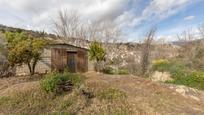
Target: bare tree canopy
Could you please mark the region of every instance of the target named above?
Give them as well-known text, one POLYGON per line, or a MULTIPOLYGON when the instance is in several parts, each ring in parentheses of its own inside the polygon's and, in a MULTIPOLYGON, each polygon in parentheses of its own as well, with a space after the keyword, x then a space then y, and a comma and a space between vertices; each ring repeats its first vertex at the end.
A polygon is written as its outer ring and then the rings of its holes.
POLYGON ((148 32, 143 44, 142 52, 140 53, 142 53, 142 57, 141 64, 142 74, 145 75, 146 74, 148 70, 149 62, 150 58, 149 60, 151 53, 151 46, 155 36, 156 30, 156 28, 153 28, 148 32))
POLYGON ((117 25, 113 23, 113 21, 108 20, 104 20, 96 22, 92 22, 89 20, 85 21, 81 19, 81 17, 76 13, 78 12, 67 12, 67 10, 63 10, 59 11, 57 19, 53 21, 54 25, 54 33, 61 37, 62 39, 70 43, 74 43, 73 42, 71 38, 84 39, 92 41, 94 40, 106 43, 112 42, 116 42, 121 34, 121 30, 120 29, 117 25))
POLYGON ((61 10, 60 12, 59 10, 58 16, 56 20, 54 20, 54 31, 57 35, 70 42, 70 38, 74 37, 75 38, 82 38, 83 34, 83 25, 80 20, 80 18, 77 13, 73 11, 74 12, 68 13, 67 10, 61 10))
POLYGON ((203 24, 198 27, 202 40, 203 38, 204 40, 204 24, 203 24))
POLYGON ((193 32, 192 28, 188 28, 190 29, 185 30, 179 34, 177 34, 177 37, 179 41, 188 42, 186 41, 191 41, 195 39, 195 34, 193 32))

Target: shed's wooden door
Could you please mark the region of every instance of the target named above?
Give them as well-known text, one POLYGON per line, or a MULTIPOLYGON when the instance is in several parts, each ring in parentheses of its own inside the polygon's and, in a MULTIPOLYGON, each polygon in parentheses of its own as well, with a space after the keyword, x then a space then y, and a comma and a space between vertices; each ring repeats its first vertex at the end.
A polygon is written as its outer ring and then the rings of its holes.
POLYGON ((67 55, 67 62, 68 70, 71 72, 77 72, 77 53, 75 52, 68 52, 67 55))

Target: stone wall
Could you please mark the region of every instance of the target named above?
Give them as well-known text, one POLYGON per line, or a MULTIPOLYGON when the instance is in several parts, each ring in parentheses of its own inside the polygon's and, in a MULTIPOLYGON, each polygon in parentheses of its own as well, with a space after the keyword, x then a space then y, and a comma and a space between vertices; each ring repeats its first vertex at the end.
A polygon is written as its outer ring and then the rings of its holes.
MULTIPOLYGON (((36 66, 35 72, 38 73, 46 73, 51 71, 51 48, 48 48, 44 49, 44 51, 42 55, 42 59, 40 60, 36 66)), ((23 66, 18 66, 16 69, 16 75, 29 75, 29 70, 27 65, 21 65, 23 66)), ((89 61, 88 62, 88 71, 94 71, 94 69, 93 62, 89 61)))

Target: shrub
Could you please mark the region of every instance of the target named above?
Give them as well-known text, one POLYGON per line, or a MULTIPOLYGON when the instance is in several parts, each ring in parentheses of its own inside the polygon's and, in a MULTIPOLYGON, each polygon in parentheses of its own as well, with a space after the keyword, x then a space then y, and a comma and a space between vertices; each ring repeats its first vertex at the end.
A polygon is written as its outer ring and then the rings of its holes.
POLYGON ((183 65, 178 62, 172 62, 165 60, 160 60, 153 62, 153 66, 152 67, 154 71, 161 71, 161 72, 165 71, 170 72, 171 76, 174 80, 172 81, 168 81, 165 83, 171 83, 180 85, 184 85, 190 87, 192 87, 198 89, 204 90, 204 72, 196 71, 192 71, 194 72, 189 71, 188 68, 187 68, 183 65))
POLYGON ((77 74, 66 72, 64 73, 63 74, 62 80, 65 81, 69 81, 67 80, 73 81, 71 82, 75 85, 73 86, 77 86, 77 87, 81 85, 84 81, 84 78, 86 78, 80 75, 81 74, 77 74))
POLYGON ((118 74, 123 75, 129 74, 129 71, 126 69, 119 69, 118 72, 118 74))
POLYGON ((58 92, 56 91, 60 88, 59 87, 58 85, 67 81, 71 81, 71 83, 75 86, 79 86, 83 81, 82 77, 80 75, 76 74, 68 73, 69 72, 61 73, 51 72, 53 73, 47 73, 49 74, 45 75, 45 79, 42 80, 41 85, 42 89, 46 91, 47 92, 58 92))
POLYGON ((105 60, 105 56, 106 54, 105 50, 102 45, 102 44, 96 41, 95 41, 91 42, 91 43, 89 47, 90 51, 89 49, 89 56, 91 61, 95 61, 96 63, 95 64, 95 68, 97 72, 100 72, 101 70, 101 62, 105 60))
POLYGON ((153 65, 152 68, 155 72, 155 69, 157 71, 161 71, 162 72, 168 70, 171 65, 168 60, 167 60, 159 59, 161 60, 157 60, 153 61, 153 65))
POLYGON ((171 83, 181 85, 183 85, 194 88, 204 90, 204 72, 197 71, 193 71, 193 72, 188 70, 188 68, 186 68, 186 67, 182 65, 177 62, 170 62, 166 60, 156 60, 158 61, 154 61, 153 64, 152 69, 155 71, 161 71, 161 72, 165 71, 170 72, 171 76, 174 80, 165 82, 167 83, 171 83))
POLYGON ((204 72, 194 71, 194 72, 187 74, 183 77, 175 77, 177 78, 172 81, 167 82, 169 83, 172 83, 180 85, 184 85, 198 89, 204 90, 204 72))
POLYGON ((117 74, 122 75, 127 74, 130 72, 126 69, 121 68, 117 69, 116 69, 112 67, 106 67, 105 69, 104 67, 103 73, 108 74, 117 74))
POLYGON ((171 77, 176 78, 184 77, 186 72, 188 72, 184 69, 186 69, 184 66, 178 63, 174 62, 169 62, 171 61, 160 59, 162 60, 157 60, 153 62, 152 69, 154 71, 158 71, 162 72, 167 71, 165 72, 170 72, 171 76, 171 77))
POLYGON ((57 83, 58 85, 61 81, 62 82, 60 74, 56 73, 50 73, 46 75, 45 78, 41 83, 41 85, 42 89, 46 91, 47 92, 55 92, 57 89, 57 83))
POLYGON ((110 67, 106 67, 103 69, 103 73, 108 74, 115 74, 116 72, 116 70, 114 68, 110 67))

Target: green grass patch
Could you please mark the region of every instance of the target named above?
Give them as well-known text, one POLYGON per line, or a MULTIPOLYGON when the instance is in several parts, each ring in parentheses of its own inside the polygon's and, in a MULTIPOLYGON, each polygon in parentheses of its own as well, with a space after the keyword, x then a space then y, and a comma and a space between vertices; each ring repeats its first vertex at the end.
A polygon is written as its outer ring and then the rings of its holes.
POLYGON ((172 81, 168 81, 165 83, 171 83, 181 85, 183 85, 194 88, 204 90, 204 72, 196 71, 192 71, 183 65, 177 62, 172 62, 165 60, 158 60, 154 62, 153 61, 152 69, 153 71, 168 72, 172 75, 170 76, 174 79, 172 81))
POLYGON ((0 97, 0 105, 2 105, 6 103, 10 100, 10 97, 7 97, 3 96, 5 97, 0 97))
POLYGON ((177 75, 176 79, 172 80, 174 81, 169 81, 166 83, 171 83, 180 85, 184 85, 194 88, 202 90, 204 90, 204 72, 194 71, 196 72, 193 72, 189 74, 183 75, 186 77, 181 76, 183 77, 178 77, 177 75))

